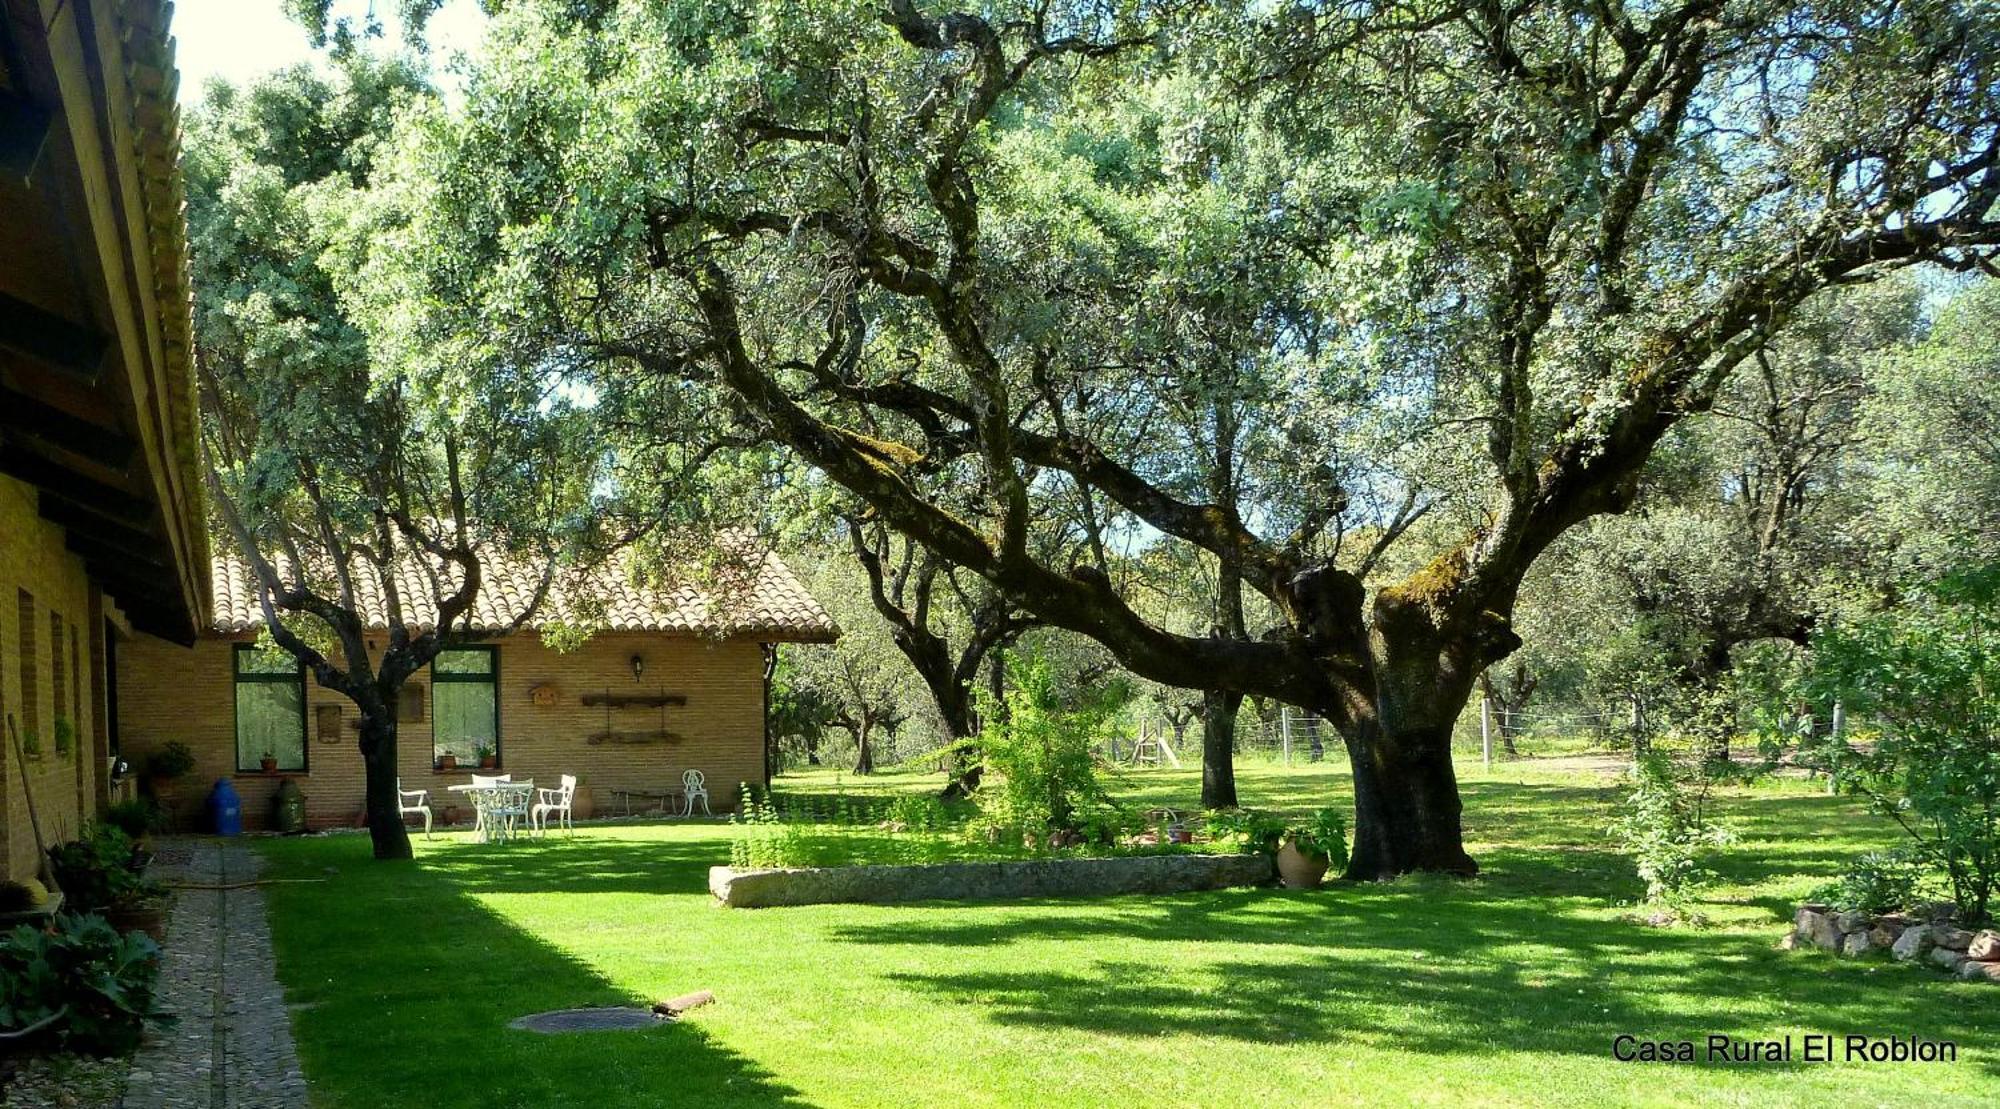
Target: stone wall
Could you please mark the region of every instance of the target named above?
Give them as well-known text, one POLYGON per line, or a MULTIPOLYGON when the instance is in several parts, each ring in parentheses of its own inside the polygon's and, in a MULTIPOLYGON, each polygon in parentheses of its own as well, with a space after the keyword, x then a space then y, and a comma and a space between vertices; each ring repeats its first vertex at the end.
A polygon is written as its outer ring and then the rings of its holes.
MULTIPOLYGON (((565 772, 581 778, 579 810, 611 815, 615 789, 678 790, 683 770, 704 772, 715 812, 733 808, 739 781, 764 781, 763 654, 758 642, 651 634, 605 634, 566 654, 552 651, 531 631, 498 642, 499 767, 494 771, 553 787, 565 772), (607 730, 607 709, 580 703, 583 695, 612 692, 684 695, 685 706, 610 708, 609 729, 629 735, 666 727, 671 742, 592 743, 590 738, 607 730), (634 681, 630 659, 636 654, 644 660, 643 681, 634 681)), ((231 650, 240 639, 205 637, 190 650, 142 635, 119 646, 119 718, 125 756, 141 767, 147 753, 176 738, 192 747, 198 766, 181 784, 175 805, 180 828, 200 828, 200 806, 217 778, 230 777, 241 797, 246 827, 265 827, 279 781, 295 777, 307 799, 308 824, 315 827, 355 824, 362 808, 364 770, 358 748, 358 717, 351 701, 306 677, 308 770, 268 774, 236 764, 231 650)), ((457 805, 460 821, 470 820, 472 810, 446 788, 468 782, 474 767, 440 771, 433 765, 430 673, 428 668, 409 680, 421 690, 420 718, 398 725, 398 764, 405 789, 430 789, 433 813, 443 821, 446 806, 457 805)))
POLYGON ((1900 961, 1932 964, 1963 979, 2000 983, 2000 932, 1989 930, 1971 931, 1952 924, 1950 906, 1927 906, 1918 911, 1881 914, 1837 912, 1825 905, 1807 904, 1796 912, 1793 929, 1780 944, 1787 949, 1812 945, 1845 957, 1888 956, 1900 961))
POLYGON ((723 905, 737 909, 833 903, 880 903, 927 900, 978 900, 1180 892, 1264 884, 1276 876, 1272 857, 1261 853, 1248 855, 1175 854, 1171 855, 930 864, 925 865, 739 870, 721 865, 710 869, 710 890, 723 905))

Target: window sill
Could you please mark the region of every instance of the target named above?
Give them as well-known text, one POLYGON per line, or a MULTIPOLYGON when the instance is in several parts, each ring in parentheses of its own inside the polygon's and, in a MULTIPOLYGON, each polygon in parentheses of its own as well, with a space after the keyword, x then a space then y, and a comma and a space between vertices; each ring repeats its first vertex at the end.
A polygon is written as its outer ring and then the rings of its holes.
POLYGON ((264 771, 260 768, 238 768, 234 776, 241 777, 274 779, 288 777, 309 777, 309 771, 304 769, 264 771))
POLYGON ((504 767, 495 766, 490 768, 468 767, 462 765, 448 769, 434 767, 431 772, 435 776, 465 775, 476 774, 488 776, 507 773, 504 767))

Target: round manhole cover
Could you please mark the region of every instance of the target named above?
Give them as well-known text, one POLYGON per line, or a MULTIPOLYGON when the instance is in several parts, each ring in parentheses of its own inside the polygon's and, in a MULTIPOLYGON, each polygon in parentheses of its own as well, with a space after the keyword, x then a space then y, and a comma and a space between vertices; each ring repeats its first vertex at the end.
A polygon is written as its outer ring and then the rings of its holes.
POLYGON ((662 1018, 647 1009, 624 1007, 599 1007, 560 1010, 523 1016, 510 1022, 509 1027, 547 1034, 596 1031, 625 1030, 652 1027, 662 1022, 662 1018))

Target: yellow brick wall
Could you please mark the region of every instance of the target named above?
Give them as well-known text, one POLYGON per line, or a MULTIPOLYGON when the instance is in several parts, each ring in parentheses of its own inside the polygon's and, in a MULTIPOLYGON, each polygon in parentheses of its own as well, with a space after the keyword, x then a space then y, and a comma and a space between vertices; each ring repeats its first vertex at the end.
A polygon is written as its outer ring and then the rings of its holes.
MULTIPOLYGON (((562 773, 577 774, 590 795, 578 804, 608 815, 615 788, 678 789, 683 770, 704 771, 718 813, 733 805, 738 781, 763 781, 763 654, 757 642, 605 633, 567 655, 545 648, 533 632, 498 641, 500 771, 553 787, 562 773), (590 744, 587 737, 606 730, 606 709, 581 705, 582 694, 617 692, 683 694, 688 704, 664 709, 667 729, 680 737, 675 743, 637 745, 590 744), (530 690, 546 683, 557 688, 554 706, 534 705, 530 690), (635 683, 629 661, 635 653, 644 659, 644 681, 635 683)), ((200 807, 217 777, 233 778, 249 828, 268 826, 273 795, 281 778, 296 777, 307 799, 308 822, 315 827, 356 824, 362 807, 363 775, 353 704, 307 677, 308 772, 267 776, 235 767, 232 639, 203 638, 191 651, 143 635, 118 645, 121 750, 141 768, 146 753, 175 738, 192 748, 199 765, 177 790, 175 812, 183 827, 201 827, 200 807), (338 707, 342 724, 339 740, 319 739, 315 711, 321 705, 338 707)), ((461 823, 470 819, 470 809, 444 787, 469 782, 471 767, 443 773, 432 768, 431 674, 427 668, 410 680, 423 688, 423 721, 400 724, 397 756, 405 789, 430 788, 433 811, 442 822, 446 805, 458 805, 461 823)), ((611 728, 628 733, 658 728, 662 709, 613 708, 611 728)))
POLYGON ((47 845, 74 838, 83 821, 96 812, 100 767, 93 756, 98 701, 103 689, 98 667, 91 666, 90 636, 98 631, 92 614, 100 610, 81 561, 65 549, 63 530, 39 518, 36 491, 12 478, 0 476, 0 729, 9 715, 25 730, 30 716, 38 722, 41 754, 18 759, 12 738, 0 731, 0 817, 0 863, 9 879, 34 875, 40 864, 22 769, 32 786, 34 818, 47 845), (71 720, 78 740, 67 757, 55 751, 54 730, 57 717, 71 720), (23 629, 18 600, 23 589, 33 598, 27 626, 23 629), (62 703, 57 704, 55 670, 58 653, 65 676, 62 703), (63 643, 52 643, 52 612, 62 617, 63 643), (72 631, 82 668, 81 683, 72 671, 72 631), (24 682, 23 662, 33 657, 33 682, 24 682), (24 693, 30 684, 35 690, 32 713, 24 693), (22 631, 33 637, 32 650, 23 650, 22 631))

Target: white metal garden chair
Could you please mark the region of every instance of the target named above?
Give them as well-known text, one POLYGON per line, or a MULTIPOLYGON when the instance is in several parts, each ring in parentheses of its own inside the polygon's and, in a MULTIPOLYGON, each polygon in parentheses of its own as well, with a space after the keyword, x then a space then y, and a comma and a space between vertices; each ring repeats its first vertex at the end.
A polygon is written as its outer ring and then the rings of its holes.
POLYGON ((399 776, 396 781, 399 818, 403 816, 419 814, 423 817, 425 838, 431 838, 433 815, 428 803, 428 790, 403 790, 399 776))
MULTIPOLYGON (((485 775, 473 774, 470 779, 476 790, 488 790, 511 780, 511 775, 485 775)), ((475 794, 475 818, 474 833, 479 834, 486 832, 485 822, 490 806, 476 801, 480 794, 475 794)))
POLYGON ((568 773, 560 776, 560 787, 556 789, 537 789, 537 799, 529 814, 530 830, 545 836, 550 816, 555 817, 558 826, 573 834, 572 806, 577 784, 577 777, 568 773))
POLYGON ((683 817, 691 817, 695 801, 699 797, 705 815, 713 815, 709 805, 709 795, 705 785, 705 777, 702 771, 690 769, 683 773, 683 794, 684 804, 683 817))

